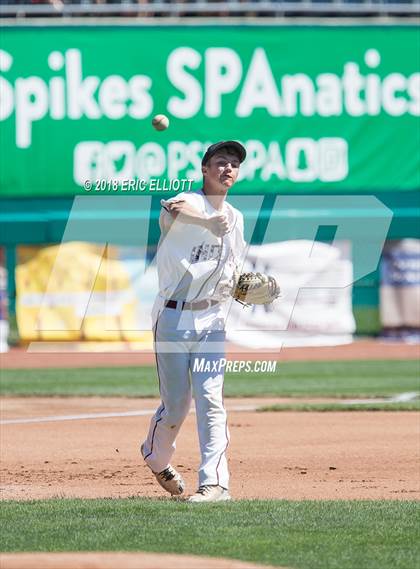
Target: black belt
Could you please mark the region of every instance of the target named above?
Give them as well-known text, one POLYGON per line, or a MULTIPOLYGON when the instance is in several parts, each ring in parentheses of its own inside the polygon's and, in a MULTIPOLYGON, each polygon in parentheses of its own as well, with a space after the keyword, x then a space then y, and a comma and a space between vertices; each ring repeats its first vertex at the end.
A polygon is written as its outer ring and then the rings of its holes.
POLYGON ((218 304, 220 303, 215 300, 205 300, 194 302, 179 301, 171 300, 167 300, 164 305, 169 308, 174 309, 180 308, 182 310, 202 310, 218 304))

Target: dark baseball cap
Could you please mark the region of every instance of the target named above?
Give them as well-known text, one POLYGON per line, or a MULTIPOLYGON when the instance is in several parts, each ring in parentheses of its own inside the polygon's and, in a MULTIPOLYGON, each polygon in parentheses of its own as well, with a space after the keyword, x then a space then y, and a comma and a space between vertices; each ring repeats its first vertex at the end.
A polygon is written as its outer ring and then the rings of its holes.
POLYGON ((238 155, 241 163, 245 160, 246 156, 246 150, 243 145, 236 141, 220 141, 208 147, 203 157, 202 161, 202 165, 205 165, 210 159, 213 156, 220 150, 224 148, 229 147, 233 149, 238 155))

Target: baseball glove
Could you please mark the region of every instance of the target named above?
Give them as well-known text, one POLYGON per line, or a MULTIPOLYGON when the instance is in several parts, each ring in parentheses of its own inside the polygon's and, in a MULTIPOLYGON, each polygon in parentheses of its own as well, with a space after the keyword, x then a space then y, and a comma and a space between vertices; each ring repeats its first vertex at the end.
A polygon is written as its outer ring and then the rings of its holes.
POLYGON ((233 288, 231 293, 235 300, 245 304, 268 304, 272 302, 281 295, 280 288, 275 278, 274 277, 257 272, 248 272, 240 274, 238 279, 233 288))

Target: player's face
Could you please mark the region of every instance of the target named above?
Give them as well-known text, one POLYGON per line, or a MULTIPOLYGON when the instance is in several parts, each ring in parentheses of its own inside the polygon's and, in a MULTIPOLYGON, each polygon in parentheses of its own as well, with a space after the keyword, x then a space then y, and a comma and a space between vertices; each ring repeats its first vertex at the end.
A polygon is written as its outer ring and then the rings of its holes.
POLYGON ((214 155, 203 169, 203 173, 207 184, 216 189, 219 189, 226 192, 236 181, 239 173, 240 161, 236 155, 224 152, 221 152, 214 155))

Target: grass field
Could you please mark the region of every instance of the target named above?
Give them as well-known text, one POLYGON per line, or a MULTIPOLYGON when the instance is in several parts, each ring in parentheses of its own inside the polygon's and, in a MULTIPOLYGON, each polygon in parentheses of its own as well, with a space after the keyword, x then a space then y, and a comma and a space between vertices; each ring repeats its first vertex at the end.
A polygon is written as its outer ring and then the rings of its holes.
MULTIPOLYGON (((195 505, 169 500, 131 498, 98 500, 64 499, 24 502, 3 501, 0 511, 0 550, 6 552, 41 551, 141 551, 205 555, 238 559, 298 569, 415 569, 420 557, 419 523, 420 519, 420 501, 287 501, 239 501, 222 504, 195 505)), ((414 361, 279 362, 275 374, 244 373, 226 374, 225 395, 233 397, 254 396, 358 398, 388 397, 404 392, 420 392, 419 362, 414 361)), ((158 383, 154 367, 2 370, 0 386, 2 395, 17 396, 103 396, 158 397, 158 383)), ((347 410, 341 403, 302 403, 268 406, 266 410, 328 411, 347 410)), ((350 405, 351 410, 419 410, 419 401, 350 405)))
POLYGON ((156 501, 141 499, 119 500, 52 500, 28 503, 4 502, 1 509, 2 530, 0 540, 1 551, 146 551, 196 554, 232 558, 303 569, 407 569, 415 567, 420 554, 420 542, 418 534, 420 507, 419 502, 369 501, 245 501, 220 504, 195 505, 171 501, 156 501))
MULTIPOLYGON (((382 361, 290 362, 284 363, 278 362, 276 373, 227 373, 225 381, 225 395, 229 397, 275 396, 308 397, 372 397, 391 396, 398 393, 420 391, 420 364, 414 360, 382 361)), ((158 397, 158 385, 155 367, 121 367, 119 368, 93 368, 10 370, 2 370, 0 386, 1 395, 74 396, 103 396, 158 397)))

